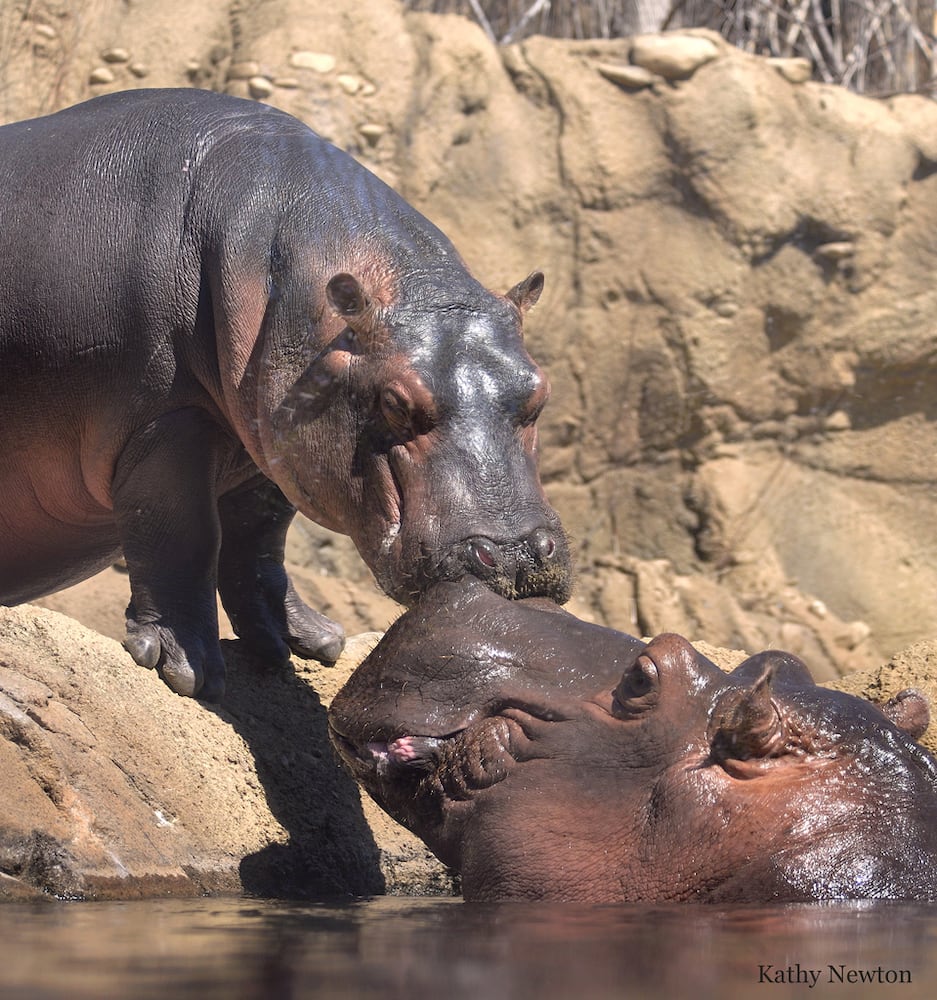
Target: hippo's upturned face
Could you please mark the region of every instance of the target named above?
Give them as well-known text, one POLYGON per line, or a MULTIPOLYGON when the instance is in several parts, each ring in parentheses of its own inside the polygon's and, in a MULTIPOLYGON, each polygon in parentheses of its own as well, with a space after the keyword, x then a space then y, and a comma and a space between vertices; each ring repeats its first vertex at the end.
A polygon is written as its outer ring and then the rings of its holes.
POLYGON ((647 644, 606 628, 589 625, 542 601, 507 602, 471 583, 461 587, 441 584, 398 621, 334 700, 330 713, 333 741, 361 783, 390 814, 420 836, 443 861, 461 872, 466 899, 548 898, 593 901, 711 900, 726 901, 797 901, 840 898, 925 898, 937 896, 937 764, 898 725, 919 735, 928 713, 922 696, 908 692, 882 710, 855 697, 816 687, 801 661, 784 653, 759 653, 727 676, 678 636, 664 635, 647 644))
POLYGON ((327 291, 332 310, 347 327, 326 346, 287 395, 274 417, 276 459, 271 474, 300 510, 324 524, 350 535, 384 591, 408 606, 433 583, 473 575, 504 597, 546 596, 563 603, 570 594, 570 562, 567 543, 558 518, 543 494, 538 472, 536 421, 550 393, 547 379, 523 347, 521 317, 539 296, 543 275, 535 274, 502 297, 467 285, 463 298, 431 290, 394 305, 378 306, 352 275, 340 274, 330 280, 327 291))

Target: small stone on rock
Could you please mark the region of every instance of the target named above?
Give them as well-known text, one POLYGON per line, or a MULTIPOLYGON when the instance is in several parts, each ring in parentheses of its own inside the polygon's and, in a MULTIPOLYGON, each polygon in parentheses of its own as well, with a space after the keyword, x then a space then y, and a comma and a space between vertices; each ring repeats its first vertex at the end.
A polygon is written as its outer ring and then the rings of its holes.
POLYGON ((631 89, 640 89, 652 85, 658 77, 642 66, 618 64, 599 63, 596 68, 601 75, 612 82, 631 89))
POLYGON ((274 90, 274 86, 268 78, 259 75, 251 77, 248 81, 249 93, 256 99, 261 99, 270 96, 274 90))
POLYGON ((356 76, 349 74, 341 74, 337 77, 337 81, 340 86, 347 94, 352 95, 356 94, 361 88, 361 80, 356 76))
POLYGON ((250 78, 258 75, 260 71, 260 67, 258 63, 254 61, 239 61, 231 64, 228 70, 228 79, 240 79, 249 80, 250 78))
POLYGON ((793 58, 771 57, 768 61, 789 83, 798 84, 805 82, 812 77, 812 65, 810 60, 801 57, 793 58))
POLYGON ((358 127, 359 132, 371 145, 375 145, 385 131, 384 126, 376 123, 366 123, 358 127))
POLYGON ((828 417, 824 423, 824 429, 830 431, 843 431, 851 429, 851 420, 849 414, 842 410, 837 410, 828 417))
POLYGON ((330 54, 307 51, 297 51, 290 56, 290 65, 296 68, 312 70, 319 73, 330 73, 336 66, 336 58, 330 54))
POLYGON ((853 256, 855 252, 855 247, 853 243, 849 241, 843 241, 839 242, 832 242, 818 246, 815 251, 816 255, 834 261, 838 261, 853 256))
POLYGON ((106 63, 125 63, 130 61, 130 54, 126 49, 114 47, 107 50, 102 53, 102 57, 106 63))
POLYGON ((715 43, 706 38, 677 34, 639 36, 634 39, 631 52, 632 63, 669 80, 680 80, 689 78, 699 67, 719 56, 719 49, 715 43))
POLYGON ((107 66, 101 66, 92 70, 89 76, 89 82, 92 84, 106 84, 114 82, 115 78, 114 74, 107 66))
POLYGON ((836 644, 848 650, 854 650, 871 635, 871 629, 869 625, 862 621, 855 621, 848 624, 846 631, 836 636, 835 639, 836 644))

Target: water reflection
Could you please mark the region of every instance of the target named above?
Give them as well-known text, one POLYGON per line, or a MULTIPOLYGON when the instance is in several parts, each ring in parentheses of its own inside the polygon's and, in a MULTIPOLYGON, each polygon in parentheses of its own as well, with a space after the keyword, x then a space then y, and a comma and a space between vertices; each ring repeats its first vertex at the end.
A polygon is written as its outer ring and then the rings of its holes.
POLYGON ((693 997, 811 996, 930 997, 937 982, 937 907, 900 904, 859 904, 769 907, 653 906, 588 906, 545 904, 465 904, 458 900, 379 898, 351 903, 317 904, 225 899, 33 905, 13 904, 0 907, 0 996, 4 998, 204 998, 399 997, 449 1000, 518 998, 693 997), (890 985, 886 980, 890 972, 910 974, 911 983, 890 985), (850 974, 880 976, 884 982, 848 981, 850 974), (809 986, 810 973, 817 972, 815 989, 809 986))

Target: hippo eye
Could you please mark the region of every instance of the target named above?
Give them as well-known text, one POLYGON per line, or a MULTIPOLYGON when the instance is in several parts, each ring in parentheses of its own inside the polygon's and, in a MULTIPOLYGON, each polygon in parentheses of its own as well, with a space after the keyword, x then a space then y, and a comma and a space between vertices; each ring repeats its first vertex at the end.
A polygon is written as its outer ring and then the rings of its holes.
POLYGON ((392 430, 400 437, 407 438, 412 437, 411 414, 410 406, 398 392, 390 388, 386 388, 381 391, 380 398, 380 408, 384 418, 392 430))
POLYGON ((659 691, 659 678, 657 666, 650 657, 642 655, 635 662, 624 674, 614 692, 613 705, 613 714, 626 716, 649 707, 656 702, 659 691))
POLYGON ((527 427, 533 425, 541 414, 551 394, 551 386, 546 376, 538 370, 533 380, 533 388, 523 406, 519 415, 521 426, 527 427))
POLYGON ((658 679, 658 671, 655 663, 648 656, 639 656, 632 670, 626 675, 630 692, 632 697, 643 697, 655 687, 658 679))

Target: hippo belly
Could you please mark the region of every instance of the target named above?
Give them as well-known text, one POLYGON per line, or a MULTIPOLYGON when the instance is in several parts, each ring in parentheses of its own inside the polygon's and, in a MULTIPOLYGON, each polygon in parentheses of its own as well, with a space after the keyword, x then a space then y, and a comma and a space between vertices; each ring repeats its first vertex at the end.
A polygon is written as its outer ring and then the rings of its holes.
POLYGON ((11 605, 31 601, 45 594, 79 582, 105 568, 119 556, 121 549, 112 512, 98 503, 70 471, 61 454, 52 453, 43 458, 41 452, 32 452, 28 467, 8 461, 0 465, 0 495, 4 496, 0 510, 0 533, 4 539, 0 551, 0 603, 11 605))

